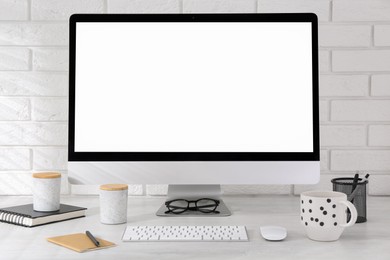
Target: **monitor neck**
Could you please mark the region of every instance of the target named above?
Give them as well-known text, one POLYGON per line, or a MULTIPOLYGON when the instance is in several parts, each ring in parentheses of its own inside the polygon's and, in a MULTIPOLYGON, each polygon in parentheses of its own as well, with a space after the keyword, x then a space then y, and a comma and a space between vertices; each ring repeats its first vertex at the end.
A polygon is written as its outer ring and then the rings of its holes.
POLYGON ((207 198, 220 199, 220 198, 222 194, 220 185, 185 185, 171 184, 169 185, 168 186, 168 192, 167 197, 168 200, 179 199, 194 199, 207 198))

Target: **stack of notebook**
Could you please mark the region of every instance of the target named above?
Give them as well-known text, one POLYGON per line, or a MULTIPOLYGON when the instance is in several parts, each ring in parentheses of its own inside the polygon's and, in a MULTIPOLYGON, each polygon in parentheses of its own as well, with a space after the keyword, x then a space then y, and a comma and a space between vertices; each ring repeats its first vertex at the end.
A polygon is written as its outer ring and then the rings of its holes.
POLYGON ((28 227, 32 227, 46 224, 56 222, 78 218, 85 216, 86 208, 79 207, 63 204, 60 205, 60 209, 58 211, 48 212, 38 212, 33 210, 33 204, 27 204, 23 205, 5 208, 0 209, 0 222, 18 225, 28 227))

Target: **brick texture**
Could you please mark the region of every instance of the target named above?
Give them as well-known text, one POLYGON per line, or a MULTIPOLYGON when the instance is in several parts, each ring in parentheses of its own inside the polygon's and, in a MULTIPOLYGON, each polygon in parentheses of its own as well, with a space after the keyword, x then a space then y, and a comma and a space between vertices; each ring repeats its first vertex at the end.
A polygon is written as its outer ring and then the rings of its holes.
POLYGON ((104 0, 65 0, 67 1, 59 0, 33 0, 31 7, 31 16, 32 20, 68 20, 71 14, 78 13, 102 13, 104 6, 104 0))
POLYGON ((375 27, 374 36, 375 34, 374 41, 376 46, 390 46, 390 25, 376 25, 375 27))
POLYGON ((33 148, 33 168, 35 171, 54 170, 66 170, 67 168, 67 149, 65 148, 47 147, 36 147, 38 148, 33 148))
POLYGON ((1 1, 0 2, 0 21, 3 20, 19 21, 24 20, 28 20, 28 15, 29 11, 28 6, 28 0, 3 0, 1 1))
POLYGON ((252 13, 256 12, 256 1, 252 0, 241 0, 239 1, 231 0, 183 0, 183 11, 187 13, 246 13, 252 13))
POLYGON ((358 72, 367 71, 390 71, 390 50, 356 50, 350 51, 333 51, 333 60, 332 65, 334 71, 358 72))
POLYGON ((340 96, 359 97, 363 96, 367 96, 369 92, 369 76, 365 75, 322 75, 320 78, 320 96, 335 97, 340 96))
POLYGON ((329 106, 328 101, 322 100, 320 100, 319 105, 319 114, 320 120, 321 122, 330 120, 329 119, 329 106))
POLYGON ((0 45, 13 45, 17 46, 20 45, 24 46, 47 45, 68 45, 68 27, 67 23, 29 23, 0 23, 0 45))
POLYGON ((340 47, 365 47, 370 45, 371 39, 371 26, 367 25, 321 25, 319 28, 319 42, 320 46, 325 47, 329 47, 333 46, 340 47))
POLYGON ((322 147, 333 146, 346 146, 350 147, 355 146, 364 146, 366 143, 366 126, 338 125, 325 125, 320 127, 320 142, 322 147))
POLYGON ((31 107, 32 119, 36 121, 68 121, 68 98, 56 98, 50 97, 52 98, 32 98, 32 103, 31 107))
POLYGON ((29 69, 30 57, 30 51, 26 48, 5 47, 1 47, 0 50, 0 71, 12 71, 27 70, 29 69))
POLYGON ((0 170, 27 170, 31 169, 30 156, 30 149, 22 148, 0 148, 0 170))
POLYGON ((374 75, 372 76, 371 87, 371 94, 374 96, 390 96, 390 75, 374 75))
POLYGON ((0 172, 0 195, 31 195, 32 193, 31 189, 32 183, 32 181, 31 172, 8 171, 6 172, 0 172))
POLYGON ((68 96, 68 79, 67 74, 63 73, 54 73, 32 72, 0 72, 0 95, 9 96, 68 96))
POLYGON ((320 51, 319 54, 319 67, 321 72, 326 72, 330 71, 330 52, 328 51, 320 51))
POLYGON ((30 100, 27 98, 1 98, 0 96, 0 120, 5 121, 14 120, 19 121, 30 120, 30 100))
POLYGON ((68 71, 69 64, 68 66, 69 53, 67 48, 33 48, 33 58, 32 60, 33 70, 42 71, 68 71))
MULTIPOLYGON (((66 0, 1 0, 0 5, 0 195, 31 195, 31 172, 53 170, 62 172, 62 194, 98 194, 98 185, 69 186, 67 177, 68 63, 68 17, 74 13, 251 13, 315 12, 319 19, 319 41, 320 93, 321 179, 318 185, 285 185, 279 186, 257 185, 223 185, 224 194, 299 194, 303 191, 313 189, 331 189, 330 180, 335 177, 350 176, 357 170, 365 170, 372 173, 369 191, 370 195, 390 195, 387 183, 390 177, 390 1, 384 0, 66 0)), ((129 190, 130 195, 166 195, 166 185, 130 185, 129 190)))
POLYGON ((382 0, 368 0, 370 1, 362 0, 333 0, 333 21, 354 21, 358 22, 365 21, 390 21, 390 1, 382 0))
POLYGON ((390 184, 389 186, 390 180, 390 176, 386 175, 372 175, 371 177, 370 175, 369 186, 369 195, 390 195, 390 184))
POLYGON ((353 171, 357 170, 372 171, 390 171, 390 160, 388 159, 390 156, 390 150, 367 150, 363 151, 345 150, 336 150, 331 152, 331 170, 342 171, 353 171))
POLYGON ((369 145, 372 146, 381 146, 390 147, 390 125, 371 125, 369 128, 369 145))
POLYGON ((326 0, 317 0, 313 1, 307 0, 258 0, 258 13, 285 13, 304 12, 308 12, 315 13, 320 21, 328 21, 329 19, 330 5, 330 1, 326 0))
POLYGON ((48 145, 67 145, 67 123, 40 123, 36 122, 32 123, 28 122, 22 123, 12 123, 0 122, 0 145, 19 145, 23 146, 48 145))
POLYGON ((108 12, 111 13, 180 13, 180 0, 108 0, 108 12))
POLYGON ((390 121, 390 100, 337 100, 332 102, 331 113, 331 120, 338 121, 390 121))

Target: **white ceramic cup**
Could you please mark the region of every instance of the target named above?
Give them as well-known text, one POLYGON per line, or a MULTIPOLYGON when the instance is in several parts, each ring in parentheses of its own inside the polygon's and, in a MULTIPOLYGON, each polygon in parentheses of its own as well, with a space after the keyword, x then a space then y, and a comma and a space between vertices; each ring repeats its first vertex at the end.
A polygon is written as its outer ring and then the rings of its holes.
POLYGON ((60 209, 60 200, 61 178, 61 174, 56 172, 43 172, 39 173, 33 173, 33 210, 38 211, 47 212, 56 211, 60 209))
POLYGON ((307 235, 310 239, 318 241, 333 241, 338 240, 346 227, 349 227, 355 224, 357 217, 357 212, 355 206, 347 200, 347 195, 341 192, 327 191, 309 191, 301 193, 301 199, 300 203, 301 207, 301 222, 305 229, 307 235), (351 213, 351 220, 346 224, 347 214, 347 207, 351 213))
POLYGON ((106 224, 121 224, 127 222, 127 213, 128 191, 128 185, 124 184, 106 184, 100 186, 100 217, 101 223, 106 224))

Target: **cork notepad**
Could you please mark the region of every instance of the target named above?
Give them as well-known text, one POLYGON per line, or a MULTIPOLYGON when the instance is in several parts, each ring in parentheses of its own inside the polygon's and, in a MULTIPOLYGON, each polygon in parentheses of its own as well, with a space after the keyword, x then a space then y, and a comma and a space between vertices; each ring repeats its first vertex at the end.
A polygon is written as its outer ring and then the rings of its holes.
POLYGON ((102 239, 96 238, 100 243, 99 247, 95 246, 94 244, 88 237, 85 233, 75 233, 77 234, 73 234, 67 235, 48 238, 47 239, 48 241, 56 244, 70 249, 81 253, 84 252, 94 250, 103 249, 115 246, 116 244, 113 243, 102 239))

